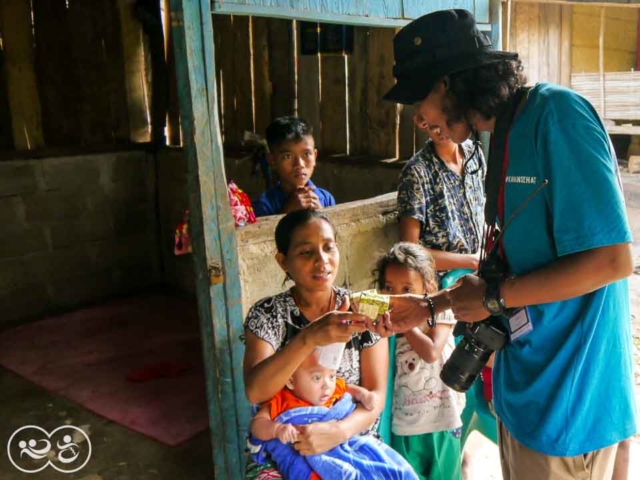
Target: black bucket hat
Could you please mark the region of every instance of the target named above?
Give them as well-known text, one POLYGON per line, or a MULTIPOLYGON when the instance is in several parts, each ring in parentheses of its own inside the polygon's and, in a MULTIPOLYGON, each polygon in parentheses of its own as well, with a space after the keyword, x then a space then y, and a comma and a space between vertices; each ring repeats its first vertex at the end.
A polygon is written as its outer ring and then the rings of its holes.
POLYGON ((394 38, 394 54, 395 64, 392 72, 397 82, 385 95, 383 99, 402 104, 414 104, 426 98, 439 79, 449 74, 500 61, 517 59, 519 54, 492 50, 491 40, 478 30, 474 17, 469 11, 461 9, 432 12, 413 21, 400 30, 394 38))

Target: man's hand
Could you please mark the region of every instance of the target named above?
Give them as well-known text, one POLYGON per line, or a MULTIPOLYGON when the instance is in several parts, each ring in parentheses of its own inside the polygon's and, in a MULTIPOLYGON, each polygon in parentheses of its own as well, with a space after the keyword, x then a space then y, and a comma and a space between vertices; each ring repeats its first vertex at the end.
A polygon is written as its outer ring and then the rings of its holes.
POLYGON ((449 289, 449 294, 451 301, 451 309, 456 320, 467 322, 475 322, 485 320, 490 314, 484 307, 483 300, 486 287, 485 281, 474 275, 466 275, 460 279, 453 287, 449 289))
POLYGON ((283 209, 283 213, 287 213, 292 211, 310 209, 315 209, 317 210, 322 208, 319 198, 313 191, 316 187, 307 186, 299 187, 291 193, 283 209))

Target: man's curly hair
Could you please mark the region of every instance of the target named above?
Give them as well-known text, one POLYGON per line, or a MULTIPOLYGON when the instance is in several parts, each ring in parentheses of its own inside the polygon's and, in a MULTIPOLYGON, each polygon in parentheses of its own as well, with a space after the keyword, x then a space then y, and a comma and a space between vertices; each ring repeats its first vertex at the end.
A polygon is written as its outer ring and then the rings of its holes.
POLYGON ((521 61, 517 59, 487 64, 479 67, 461 71, 449 75, 449 84, 444 104, 444 112, 448 119, 448 123, 456 123, 464 120, 470 111, 475 111, 481 114, 486 120, 496 116, 499 111, 512 97, 518 89, 526 84, 526 76, 524 75, 521 61))

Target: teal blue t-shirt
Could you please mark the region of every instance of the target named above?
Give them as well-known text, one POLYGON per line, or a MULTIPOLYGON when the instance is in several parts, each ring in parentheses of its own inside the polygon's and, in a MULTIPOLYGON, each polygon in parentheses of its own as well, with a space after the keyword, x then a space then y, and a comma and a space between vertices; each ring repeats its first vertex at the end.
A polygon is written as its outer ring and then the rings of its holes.
MULTIPOLYGON (((495 408, 499 417, 516 440, 534 450, 553 456, 574 456, 615 444, 637 432, 637 410, 634 402, 632 376, 632 343, 628 283, 622 280, 571 300, 527 307, 533 330, 511 342, 497 355, 494 371, 495 408)), ((522 211, 504 233, 504 249, 513 273, 520 275, 539 269, 567 255, 604 246, 630 242, 632 238, 627 221, 616 157, 604 126, 594 109, 585 99, 570 90, 549 84, 538 84, 530 92, 525 106, 514 122, 509 135, 508 152, 509 161, 505 189, 505 219, 547 178, 549 182, 522 211)))

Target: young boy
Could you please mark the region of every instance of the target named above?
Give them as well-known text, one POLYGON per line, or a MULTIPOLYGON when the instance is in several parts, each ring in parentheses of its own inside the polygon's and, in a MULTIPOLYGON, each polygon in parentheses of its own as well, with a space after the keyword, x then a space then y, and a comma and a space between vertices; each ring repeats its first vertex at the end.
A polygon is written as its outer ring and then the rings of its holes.
POLYGON ((256 217, 286 213, 294 210, 311 209, 318 209, 335 205, 335 200, 329 192, 314 185, 311 180, 316 162, 317 153, 311 127, 302 119, 295 117, 278 117, 266 128, 266 138, 269 148, 268 161, 272 169, 277 173, 279 181, 276 185, 265 192, 257 199, 252 202, 256 217))
POLYGON ((298 368, 281 391, 273 398, 264 404, 251 422, 251 433, 250 446, 258 463, 265 461, 265 452, 270 455, 284 478, 294 478, 316 480, 337 474, 352 478, 394 478, 410 480, 418 480, 409 464, 395 451, 371 435, 357 436, 326 452, 318 455, 303 456, 293 448, 299 434, 296 425, 306 425, 317 422, 338 421, 347 417, 355 408, 353 398, 369 410, 375 409, 379 400, 375 393, 357 385, 347 385, 344 380, 336 377, 336 370, 321 366, 318 361, 319 349, 315 349, 298 368))

